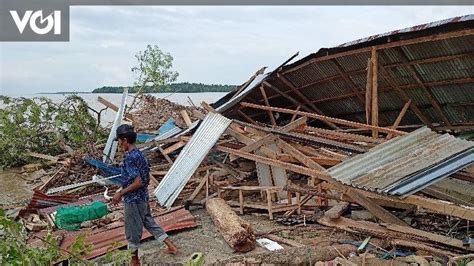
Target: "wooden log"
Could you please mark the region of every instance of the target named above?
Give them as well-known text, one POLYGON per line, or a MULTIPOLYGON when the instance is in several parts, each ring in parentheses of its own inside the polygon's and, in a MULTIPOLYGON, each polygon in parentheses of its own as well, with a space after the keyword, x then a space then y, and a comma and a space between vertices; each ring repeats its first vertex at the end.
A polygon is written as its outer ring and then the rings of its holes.
POLYGON ((256 239, 252 228, 250 224, 236 215, 236 214, 224 200, 220 198, 215 198, 213 199, 209 199, 206 204, 206 209, 217 228, 231 248, 238 252, 247 252, 253 250, 256 246, 256 239))

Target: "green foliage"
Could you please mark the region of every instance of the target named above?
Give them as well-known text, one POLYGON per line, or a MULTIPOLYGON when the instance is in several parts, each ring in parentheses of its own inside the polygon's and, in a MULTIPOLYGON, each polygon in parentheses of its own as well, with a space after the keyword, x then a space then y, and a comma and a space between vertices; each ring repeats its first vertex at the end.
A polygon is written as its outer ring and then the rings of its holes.
POLYGON ((129 249, 121 250, 117 248, 121 246, 120 242, 115 241, 111 246, 109 249, 109 252, 105 255, 105 259, 107 263, 112 263, 112 261, 115 265, 119 265, 126 264, 131 261, 133 250, 129 249))
MULTIPOLYGON (((207 92, 228 92, 233 90, 238 86, 232 85, 209 84, 195 83, 191 83, 185 82, 183 83, 176 83, 170 84, 166 86, 165 85, 156 87, 148 86, 143 87, 142 92, 147 93, 153 93, 176 92, 186 93, 207 92)), ((92 93, 122 93, 124 88, 125 87, 121 87, 106 86, 92 90, 92 93)), ((141 87, 129 87, 129 93, 136 93, 141 87)))
POLYGON ((97 125, 96 119, 88 112, 88 106, 82 98, 76 95, 70 95, 62 103, 53 103, 51 100, 44 97, 32 99, 24 98, 11 98, 4 96, 0 96, 0 104, 3 103, 4 107, 0 109, 0 148, 3 152, 0 155, 0 169, 3 168, 17 166, 31 162, 32 158, 27 155, 28 151, 36 152, 46 154, 57 155, 65 151, 60 147, 68 146, 74 149, 85 148, 85 144, 104 139, 106 135, 105 131, 97 125))
POLYGON ((157 45, 152 46, 148 44, 146 50, 138 52, 135 56, 139 64, 131 69, 134 73, 138 75, 136 86, 150 86, 156 88, 160 86, 169 84, 177 79, 178 75, 178 72, 172 71, 173 63, 173 57, 168 53, 163 52, 157 45))
POLYGON ((36 248, 29 245, 26 243, 27 238, 26 231, 22 225, 6 217, 4 211, 0 210, 0 265, 44 265, 51 264, 60 254, 57 247, 58 241, 49 232, 45 240, 52 244, 44 248, 36 248))

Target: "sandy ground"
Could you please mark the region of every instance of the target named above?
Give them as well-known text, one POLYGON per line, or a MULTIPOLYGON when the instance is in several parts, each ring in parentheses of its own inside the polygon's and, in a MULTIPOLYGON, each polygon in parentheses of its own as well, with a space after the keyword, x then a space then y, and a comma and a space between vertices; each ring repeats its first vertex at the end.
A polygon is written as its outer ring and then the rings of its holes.
MULTIPOLYGON (((196 228, 182 231, 170 234, 170 238, 179 247, 179 252, 173 256, 162 251, 166 248, 155 240, 148 240, 143 242, 139 252, 142 263, 147 264, 165 263, 166 264, 185 264, 195 251, 204 254, 206 264, 227 259, 240 255, 234 252, 226 243, 214 225, 210 217, 204 209, 191 210, 198 220, 199 226, 196 228)), ((288 239, 307 245, 317 245, 326 247, 331 244, 331 240, 342 239, 352 239, 354 238, 343 233, 336 232, 332 229, 324 228, 317 230, 301 227, 300 230, 286 231, 281 231, 274 234, 283 238, 288 239)), ((256 232, 263 232, 278 228, 285 228, 285 226, 270 220, 264 215, 243 215, 242 218, 250 222, 256 232)), ((245 254, 245 256, 251 256, 267 252, 266 249, 257 245, 254 250, 245 254)), ((280 243, 286 250, 291 247, 280 243)))

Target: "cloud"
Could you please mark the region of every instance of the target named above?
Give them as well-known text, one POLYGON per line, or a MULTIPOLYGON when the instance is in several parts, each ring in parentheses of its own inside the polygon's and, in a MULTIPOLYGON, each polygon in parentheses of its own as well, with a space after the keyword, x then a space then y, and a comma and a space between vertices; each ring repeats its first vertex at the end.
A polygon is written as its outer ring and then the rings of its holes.
POLYGON ((180 74, 179 81, 230 84, 241 84, 261 66, 276 66, 298 51, 302 57, 323 47, 329 47, 371 35, 470 13, 465 7, 428 7, 339 6, 237 6, 232 7, 184 6, 75 6, 71 7, 70 42, 64 43, 0 43, 0 93, 9 94, 63 91, 87 91, 106 85, 128 85, 133 83, 134 77, 130 70, 136 62, 134 56, 139 51, 145 49, 147 44, 156 44, 163 50, 173 55, 175 68, 180 74))

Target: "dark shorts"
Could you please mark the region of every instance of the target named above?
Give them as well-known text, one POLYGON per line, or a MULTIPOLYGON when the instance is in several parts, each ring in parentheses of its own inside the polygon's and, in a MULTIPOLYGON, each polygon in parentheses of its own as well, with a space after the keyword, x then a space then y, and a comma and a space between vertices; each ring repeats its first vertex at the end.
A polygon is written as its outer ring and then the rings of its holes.
POLYGON ((168 236, 160 226, 156 224, 150 213, 150 208, 148 203, 124 203, 125 233, 128 243, 128 249, 138 249, 140 245, 140 241, 142 236, 143 228, 147 229, 158 241, 163 242, 168 236))

